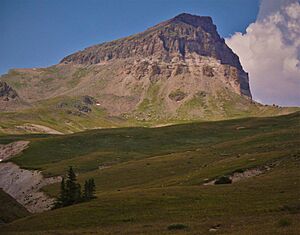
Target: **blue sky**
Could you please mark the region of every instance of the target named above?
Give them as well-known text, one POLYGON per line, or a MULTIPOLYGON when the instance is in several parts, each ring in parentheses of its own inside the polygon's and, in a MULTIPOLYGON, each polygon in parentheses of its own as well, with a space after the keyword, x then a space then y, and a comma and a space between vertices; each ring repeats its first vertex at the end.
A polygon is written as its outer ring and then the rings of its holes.
POLYGON ((139 32, 162 21, 173 17, 180 13, 185 12, 200 15, 208 15, 212 17, 222 37, 227 37, 237 32, 244 32, 248 25, 256 19, 258 12, 259 0, 137 0, 0 0, 0 27, 1 31, 0 42, 0 74, 6 73, 10 68, 45 67, 55 64, 66 55, 91 45, 119 38, 139 32))

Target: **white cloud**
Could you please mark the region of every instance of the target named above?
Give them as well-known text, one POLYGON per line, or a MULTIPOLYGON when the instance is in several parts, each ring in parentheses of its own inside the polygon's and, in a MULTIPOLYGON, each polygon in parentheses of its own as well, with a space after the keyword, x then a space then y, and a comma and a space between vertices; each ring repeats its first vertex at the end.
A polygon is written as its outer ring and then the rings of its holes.
MULTIPOLYGON (((300 14, 300 3, 296 0, 284 0, 280 6, 273 10, 264 15, 260 14, 259 19, 254 23, 248 26, 245 34, 239 33, 234 34, 231 38, 226 39, 226 43, 239 55, 242 64, 245 70, 249 73, 251 90, 254 99, 269 104, 277 104, 287 106, 300 106, 300 14)), ((268 0, 261 2, 266 10, 268 0)))

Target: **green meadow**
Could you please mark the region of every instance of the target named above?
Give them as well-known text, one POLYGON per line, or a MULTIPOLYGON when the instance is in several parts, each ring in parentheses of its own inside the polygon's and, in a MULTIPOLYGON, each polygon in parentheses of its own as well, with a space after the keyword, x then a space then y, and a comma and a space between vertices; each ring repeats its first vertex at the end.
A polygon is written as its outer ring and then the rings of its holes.
MULTIPOLYGON (((115 234, 271 234, 300 234, 300 112, 287 115, 274 117, 247 118, 222 121, 198 122, 154 128, 134 127, 92 130, 64 135, 0 135, 0 143, 7 143, 17 140, 30 140, 30 145, 24 152, 10 160, 23 168, 41 170, 45 177, 63 175, 69 166, 73 166, 78 176, 79 183, 83 184, 85 179, 93 177, 96 183, 97 199, 63 208, 32 215, 22 214, 21 218, 0 226, 0 234, 115 234), (267 166, 268 170, 257 176, 242 179, 231 184, 215 185, 204 185, 204 183, 222 176, 267 166)), ((59 184, 53 184, 42 189, 51 196, 57 196, 59 192, 59 184)))

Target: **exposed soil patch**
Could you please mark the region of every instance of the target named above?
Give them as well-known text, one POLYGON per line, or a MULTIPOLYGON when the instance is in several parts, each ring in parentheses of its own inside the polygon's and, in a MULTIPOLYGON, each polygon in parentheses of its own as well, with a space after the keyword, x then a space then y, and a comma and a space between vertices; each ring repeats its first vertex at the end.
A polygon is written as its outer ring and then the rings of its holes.
POLYGON ((4 145, 0 145, 0 162, 8 159, 20 153, 29 146, 29 141, 17 141, 4 145))
POLYGON ((98 169, 101 170, 106 169, 112 167, 108 165, 99 165, 98 169))
POLYGON ((16 126, 17 129, 19 129, 32 133, 39 133, 56 134, 64 134, 60 132, 51 128, 41 125, 29 123, 20 126, 16 126))
POLYGON ((250 178, 256 176, 257 176, 264 173, 265 172, 270 170, 270 167, 266 166, 267 167, 262 167, 251 169, 246 170, 242 172, 236 172, 230 177, 233 183, 244 179, 246 178, 250 178))
POLYGON ((159 124, 151 127, 152 128, 157 128, 169 126, 174 125, 174 123, 167 123, 163 124, 159 124))

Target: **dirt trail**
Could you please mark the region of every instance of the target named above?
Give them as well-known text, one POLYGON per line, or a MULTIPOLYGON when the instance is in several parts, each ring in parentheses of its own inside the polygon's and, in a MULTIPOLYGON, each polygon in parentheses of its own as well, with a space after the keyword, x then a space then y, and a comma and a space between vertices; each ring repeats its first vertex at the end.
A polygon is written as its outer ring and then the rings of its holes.
MULTIPOLYGON (((40 191, 41 188, 49 184, 55 183, 61 181, 61 177, 44 178, 41 172, 34 170, 34 171, 22 169, 14 163, 8 162, 2 163, 0 165, 0 186, 3 190, 14 198, 30 212, 32 213, 36 213, 51 209, 55 199, 49 197, 45 193, 40 191)), ((0 155, 3 160, 6 160, 22 152, 26 148, 28 147, 29 141, 18 141, 9 144, 0 146, 0 155)))

